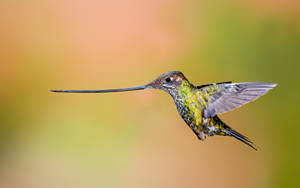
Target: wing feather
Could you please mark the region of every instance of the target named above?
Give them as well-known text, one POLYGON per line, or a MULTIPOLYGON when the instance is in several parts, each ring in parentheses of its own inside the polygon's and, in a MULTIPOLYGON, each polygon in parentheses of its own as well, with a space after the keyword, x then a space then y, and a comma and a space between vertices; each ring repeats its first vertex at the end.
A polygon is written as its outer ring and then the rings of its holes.
POLYGON ((267 93, 270 89, 274 88, 277 84, 272 83, 254 82, 244 82, 240 83, 223 83, 207 85, 203 87, 199 86, 196 88, 201 88, 202 92, 209 96, 209 102, 207 108, 204 109, 204 115, 206 118, 215 116, 217 114, 221 114, 232 110, 250 102, 254 100, 267 93))

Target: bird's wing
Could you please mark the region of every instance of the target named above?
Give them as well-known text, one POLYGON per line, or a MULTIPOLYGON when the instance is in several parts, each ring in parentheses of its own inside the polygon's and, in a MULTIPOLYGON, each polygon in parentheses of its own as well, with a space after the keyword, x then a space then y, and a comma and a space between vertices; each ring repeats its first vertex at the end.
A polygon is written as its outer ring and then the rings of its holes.
POLYGON ((208 104, 204 111, 204 117, 208 118, 216 115, 217 114, 221 114, 232 110, 252 101, 265 94, 271 89, 278 84, 271 83, 253 82, 235 83, 227 82, 222 82, 224 83, 210 84, 211 85, 198 86, 197 89, 200 89, 204 95, 208 98, 208 104))

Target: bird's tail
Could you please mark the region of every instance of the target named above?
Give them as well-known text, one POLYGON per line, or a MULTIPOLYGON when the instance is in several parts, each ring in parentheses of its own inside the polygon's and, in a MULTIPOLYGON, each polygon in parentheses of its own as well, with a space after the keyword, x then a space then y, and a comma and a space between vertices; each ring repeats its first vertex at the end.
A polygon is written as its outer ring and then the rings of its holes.
POLYGON ((226 135, 231 136, 246 144, 255 150, 258 150, 254 147, 254 143, 251 141, 245 136, 239 133, 228 126, 226 125, 227 126, 223 128, 225 128, 224 131, 226 135))

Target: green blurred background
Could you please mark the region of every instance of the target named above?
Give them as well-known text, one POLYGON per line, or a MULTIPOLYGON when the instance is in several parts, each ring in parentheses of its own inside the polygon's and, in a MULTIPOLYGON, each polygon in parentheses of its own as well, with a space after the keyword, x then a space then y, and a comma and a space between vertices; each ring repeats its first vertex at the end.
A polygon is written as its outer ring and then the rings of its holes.
POLYGON ((299 113, 300 23, 300 3, 296 0, 245 0, 214 1, 204 0, 137 0, 73 1, 69 0, 15 1, 1 0, 0 5, 0 66, 0 187, 13 188, 91 187, 177 187, 229 187, 262 188, 299 187, 300 169, 299 113), (221 116, 227 124, 254 140, 259 147, 257 152, 232 138, 215 136, 200 143, 178 114, 170 96, 160 91, 151 90, 123 93, 101 94, 64 94, 50 93, 48 89, 97 89, 129 87, 147 83, 161 74, 171 70, 181 70, 191 82, 197 85, 225 81, 259 81, 279 83, 278 87, 256 101, 236 110, 221 116))

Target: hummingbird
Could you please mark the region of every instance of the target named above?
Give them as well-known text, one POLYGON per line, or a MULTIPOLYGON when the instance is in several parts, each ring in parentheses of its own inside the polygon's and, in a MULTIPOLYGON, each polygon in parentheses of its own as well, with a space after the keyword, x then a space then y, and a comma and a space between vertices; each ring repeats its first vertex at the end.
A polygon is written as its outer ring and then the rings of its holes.
POLYGON ((277 85, 276 83, 252 82, 239 82, 241 83, 224 82, 195 86, 189 82, 182 72, 178 71, 170 71, 163 74, 148 84, 136 87, 117 89, 95 90, 51 90, 52 92, 71 93, 99 93, 120 92, 150 89, 157 89, 162 90, 171 95, 176 105, 178 112, 185 122, 200 140, 205 140, 207 136, 212 136, 217 135, 233 137, 254 149, 257 150, 252 141, 247 137, 236 131, 223 122, 218 115, 235 109, 258 98, 266 93, 277 85))

